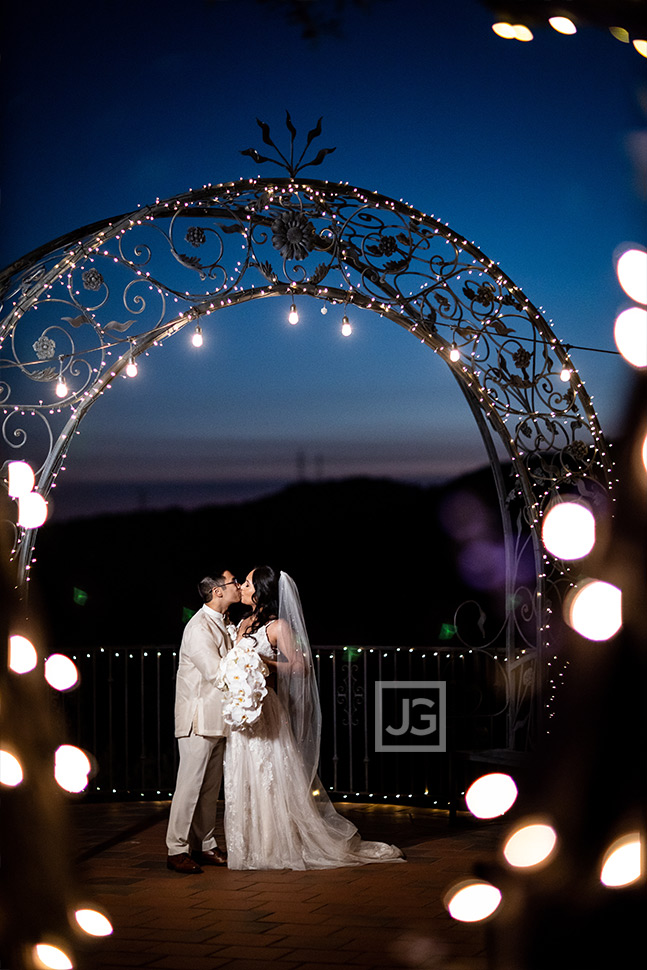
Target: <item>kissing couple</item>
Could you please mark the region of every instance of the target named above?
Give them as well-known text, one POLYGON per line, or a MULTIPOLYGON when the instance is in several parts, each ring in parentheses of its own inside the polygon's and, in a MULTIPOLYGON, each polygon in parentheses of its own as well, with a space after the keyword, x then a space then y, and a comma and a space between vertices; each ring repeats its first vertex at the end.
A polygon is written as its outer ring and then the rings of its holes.
POLYGON ((204 606, 187 622, 181 644, 176 684, 175 723, 180 759, 167 832, 168 868, 181 873, 201 873, 204 865, 226 865, 232 869, 321 869, 404 860, 402 850, 390 844, 363 841, 354 825, 335 810, 317 776, 321 730, 321 709, 312 655, 297 587, 289 575, 264 564, 251 570, 242 584, 227 569, 197 584, 204 606), (224 769, 226 852, 219 848, 215 837, 216 811, 224 769), (241 601, 249 610, 237 626, 226 624, 229 607, 241 601))

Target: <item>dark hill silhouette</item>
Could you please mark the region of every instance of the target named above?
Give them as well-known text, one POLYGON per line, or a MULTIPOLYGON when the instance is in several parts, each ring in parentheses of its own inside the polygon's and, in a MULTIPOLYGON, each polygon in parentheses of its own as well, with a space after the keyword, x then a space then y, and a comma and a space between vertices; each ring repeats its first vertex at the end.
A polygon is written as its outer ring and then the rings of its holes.
POLYGON ((441 524, 439 513, 447 496, 460 492, 478 495, 498 516, 491 471, 487 468, 442 487, 425 487, 388 480, 365 479, 295 484, 267 497, 238 504, 217 505, 190 511, 178 508, 48 523, 38 538, 31 593, 45 618, 52 650, 94 645, 179 644, 188 610, 200 608, 195 582, 218 567, 231 568, 240 580, 252 566, 268 561, 292 574, 300 588, 311 640, 319 644, 437 644, 443 624, 451 624, 456 606, 474 594, 457 573, 455 544, 441 524))

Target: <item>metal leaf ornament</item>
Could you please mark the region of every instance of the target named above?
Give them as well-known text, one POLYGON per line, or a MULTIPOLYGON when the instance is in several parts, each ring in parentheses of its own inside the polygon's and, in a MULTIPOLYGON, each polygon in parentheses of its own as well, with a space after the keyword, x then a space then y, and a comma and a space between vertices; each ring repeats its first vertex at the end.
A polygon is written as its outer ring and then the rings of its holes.
POLYGON ((291 119, 290 114, 286 110, 286 126, 290 134, 290 145, 289 158, 280 150, 271 137, 269 125, 257 118, 256 121, 262 132, 262 139, 264 143, 274 149, 279 157, 275 158, 260 154, 256 149, 250 148, 243 150, 241 154, 249 156, 258 163, 272 162, 287 170, 290 176, 294 178, 298 172, 307 167, 321 164, 326 156, 336 150, 335 148, 322 148, 310 161, 304 161, 307 150, 314 139, 320 136, 322 118, 320 117, 316 125, 308 133, 305 147, 295 163, 295 142, 297 131, 291 119))

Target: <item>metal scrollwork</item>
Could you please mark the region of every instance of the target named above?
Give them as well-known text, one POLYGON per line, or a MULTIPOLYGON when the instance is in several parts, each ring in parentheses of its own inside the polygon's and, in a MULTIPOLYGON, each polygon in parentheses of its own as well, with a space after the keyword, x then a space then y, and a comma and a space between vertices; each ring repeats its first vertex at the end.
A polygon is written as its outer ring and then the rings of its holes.
POLYGON ((405 204, 356 187, 302 178, 302 169, 319 164, 333 149, 323 149, 308 162, 307 150, 321 131, 320 121, 308 134, 303 152, 296 158, 294 127, 288 114, 286 122, 291 138, 289 155, 280 152, 262 121, 263 141, 278 153, 274 158, 245 150, 258 164, 272 161, 286 169, 289 176, 206 186, 81 230, 0 273, 0 405, 3 409, 2 436, 13 457, 23 457, 39 470, 38 490, 46 496, 69 443, 69 433, 128 362, 151 345, 225 306, 275 295, 304 296, 366 308, 399 325, 441 357, 454 374, 476 418, 493 466, 499 463, 492 441, 498 439, 510 461, 509 470, 497 472, 497 487, 506 528, 509 578, 515 576, 516 542, 533 543, 538 586, 509 596, 508 645, 521 638, 528 650, 539 649, 544 639, 546 590, 568 576, 568 567, 556 562, 544 576, 536 534, 543 509, 560 491, 607 492, 612 465, 594 409, 568 351, 539 311, 494 261, 447 225, 405 204), (516 502, 524 511, 513 526, 511 515, 516 502))

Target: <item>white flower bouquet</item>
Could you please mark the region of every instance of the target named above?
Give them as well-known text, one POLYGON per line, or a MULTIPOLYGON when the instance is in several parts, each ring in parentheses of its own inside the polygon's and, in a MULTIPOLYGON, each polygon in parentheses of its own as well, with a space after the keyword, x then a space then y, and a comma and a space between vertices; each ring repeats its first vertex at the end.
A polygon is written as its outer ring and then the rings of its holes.
POLYGON ((240 646, 234 646, 221 661, 219 679, 217 685, 224 693, 223 714, 225 722, 234 728, 241 728, 254 723, 261 716, 262 702, 267 693, 266 678, 270 671, 256 650, 240 646))

